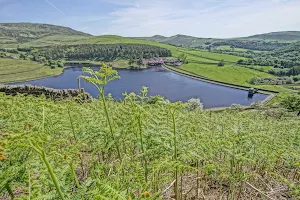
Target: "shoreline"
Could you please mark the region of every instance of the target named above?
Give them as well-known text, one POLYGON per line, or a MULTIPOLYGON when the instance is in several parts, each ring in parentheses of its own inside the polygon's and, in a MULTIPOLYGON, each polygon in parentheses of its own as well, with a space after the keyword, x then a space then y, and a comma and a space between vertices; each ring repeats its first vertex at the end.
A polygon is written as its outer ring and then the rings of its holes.
MULTIPOLYGON (((184 73, 184 71, 180 69, 181 71, 182 72, 173 69, 169 66, 163 65, 162 67, 167 70, 180 75, 191 78, 197 80, 213 84, 231 88, 247 91, 252 87, 250 87, 239 85, 227 83, 210 79, 205 77, 201 77, 200 75, 195 74, 191 72, 184 73)), ((265 105, 275 98, 280 92, 270 90, 266 90, 257 88, 258 89, 257 93, 268 95, 267 98, 262 101, 261 101, 263 105, 265 105)), ((229 107, 224 107, 224 109, 227 108, 229 107)), ((250 106, 246 106, 244 107, 248 107, 250 106)))
MULTIPOLYGON (((183 73, 186 72, 181 69, 179 69, 180 71, 175 70, 168 66, 165 66, 164 64, 163 68, 169 71, 191 78, 201 81, 209 83, 231 88, 248 91, 251 87, 252 88, 254 87, 243 86, 241 85, 228 83, 211 79, 207 78, 191 72, 189 72, 183 73)), ((270 90, 256 88, 254 89, 258 89, 258 93, 269 95, 275 94, 279 94, 279 92, 270 90)))
MULTIPOLYGON (((255 88, 253 87, 245 86, 236 84, 228 83, 216 80, 210 79, 200 75, 181 69, 177 70, 173 70, 171 66, 164 65, 159 66, 163 68, 166 70, 171 71, 180 75, 195 79, 201 81, 226 87, 228 87, 236 89, 248 91, 251 88, 255 88)), ((100 64, 85 62, 67 62, 64 64, 68 66, 63 67, 61 72, 59 74, 29 79, 10 82, 6 82, 0 83, 1 84, 9 84, 23 82, 38 80, 45 78, 51 77, 55 77, 61 75, 66 69, 80 67, 84 67, 79 65, 88 65, 96 67, 100 66, 100 64), (73 64, 74 66, 71 65, 73 64)), ((274 94, 279 94, 279 92, 275 91, 257 88, 254 89, 258 89, 258 93, 269 95, 274 94)), ((122 70, 144 70, 152 67, 150 67, 137 69, 130 69, 129 66, 120 68, 112 66, 113 69, 122 70)))
MULTIPOLYGON (((173 69, 173 67, 165 65, 160 66, 166 70, 167 70, 180 75, 200 81, 222 86, 241 90, 248 91, 251 87, 228 83, 210 79, 197 74, 180 69, 177 70, 173 69)), ((11 84, 30 81, 39 80, 45 78, 52 77, 56 77, 64 73, 65 70, 70 68, 83 67, 83 65, 98 66, 100 66, 100 63, 96 64, 97 63, 81 62, 66 62, 65 65, 66 65, 59 74, 50 76, 46 76, 33 79, 16 81, 12 82, 4 83, 0 83, 1 84, 5 85, 6 84, 11 84)), ((268 97, 262 101, 264 105, 271 101, 271 100, 279 94, 279 92, 268 90, 261 89, 257 88, 258 89, 257 93, 268 95, 268 97)), ((113 67, 114 69, 121 70, 143 70, 148 68, 146 68, 136 69, 122 68, 113 67)))

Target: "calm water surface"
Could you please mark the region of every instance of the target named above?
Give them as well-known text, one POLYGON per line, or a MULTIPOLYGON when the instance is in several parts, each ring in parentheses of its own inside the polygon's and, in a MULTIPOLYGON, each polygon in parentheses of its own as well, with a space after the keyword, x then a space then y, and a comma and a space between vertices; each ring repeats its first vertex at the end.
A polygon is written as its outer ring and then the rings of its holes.
MULTIPOLYGON (((200 81, 173 73, 160 67, 141 70, 118 70, 121 80, 115 80, 109 83, 106 88, 106 94, 111 93, 115 99, 123 99, 122 93, 126 91, 127 93, 134 92, 138 94, 143 85, 149 87, 149 96, 161 95, 173 102, 178 101, 186 101, 192 98, 199 98, 204 105, 204 108, 223 107, 231 106, 232 104, 249 105, 254 102, 263 100, 268 96, 263 94, 255 94, 250 100, 248 97, 248 92, 241 90, 217 85, 200 81)), ((37 80, 24 82, 15 84, 27 84, 48 87, 58 89, 74 89, 78 88, 77 77, 81 75, 81 68, 79 67, 65 69, 64 74, 54 77, 50 77, 37 80)), ((87 84, 81 79, 81 87, 85 87, 85 91, 89 92, 92 96, 97 97, 97 90, 90 84, 87 84)), ((93 67, 94 70, 100 67, 93 67)))

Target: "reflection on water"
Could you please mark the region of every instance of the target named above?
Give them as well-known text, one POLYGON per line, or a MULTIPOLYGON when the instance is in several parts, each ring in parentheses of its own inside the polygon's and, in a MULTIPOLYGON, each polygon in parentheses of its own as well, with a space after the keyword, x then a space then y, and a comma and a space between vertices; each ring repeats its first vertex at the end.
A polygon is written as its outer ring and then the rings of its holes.
MULTIPOLYGON (((173 102, 176 101, 186 101, 192 98, 200 98, 202 103, 204 104, 204 108, 223 107, 231 106, 232 104, 249 105, 254 102, 263 100, 268 96, 263 94, 255 94, 252 98, 248 98, 248 92, 232 88, 217 85, 200 81, 176 74, 159 67, 142 70, 118 70, 121 79, 109 83, 106 88, 106 94, 111 93, 115 99, 123 99, 122 93, 125 92, 129 93, 132 92, 138 93, 143 85, 149 87, 149 96, 159 95, 163 96, 173 102)), ((65 70, 64 73, 58 76, 20 83, 23 84, 28 84, 60 89, 67 89, 72 88, 76 89, 78 86, 77 77, 81 75, 81 67, 73 67, 65 70)), ((85 90, 95 97, 97 96, 97 90, 90 84, 85 84, 83 80, 81 80, 81 86, 85 88, 85 90)), ((93 67, 94 71, 100 67, 93 67)))

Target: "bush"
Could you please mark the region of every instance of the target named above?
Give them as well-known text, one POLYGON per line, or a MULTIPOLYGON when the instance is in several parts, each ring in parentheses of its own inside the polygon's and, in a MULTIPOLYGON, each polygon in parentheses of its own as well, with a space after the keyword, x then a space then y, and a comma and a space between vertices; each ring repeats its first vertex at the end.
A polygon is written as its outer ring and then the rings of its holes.
POLYGON ((224 60, 221 60, 218 64, 218 66, 224 66, 225 65, 224 60))
POLYGON ((293 76, 293 79, 295 82, 300 81, 300 75, 296 76, 293 76))
POLYGON ((166 101, 165 100, 163 96, 156 95, 158 96, 151 96, 147 103, 150 104, 162 104, 166 101))
POLYGON ((203 110, 203 105, 200 100, 199 98, 193 98, 189 100, 188 99, 187 105, 188 103, 188 109, 191 110, 203 110))
POLYGON ((259 78, 257 77, 253 77, 249 82, 250 84, 255 85, 256 85, 259 78))
POLYGON ((57 65, 58 67, 63 68, 64 66, 64 64, 60 62, 58 62, 57 65))
POLYGON ((291 95, 293 96, 289 96, 282 101, 281 104, 283 107, 292 112, 296 112, 297 110, 299 116, 300 114, 300 96, 298 95, 291 95))
POLYGON ((263 84, 276 85, 293 84, 294 82, 293 78, 289 77, 285 77, 269 78, 261 78, 256 77, 252 78, 249 82, 251 84, 256 85, 263 84))

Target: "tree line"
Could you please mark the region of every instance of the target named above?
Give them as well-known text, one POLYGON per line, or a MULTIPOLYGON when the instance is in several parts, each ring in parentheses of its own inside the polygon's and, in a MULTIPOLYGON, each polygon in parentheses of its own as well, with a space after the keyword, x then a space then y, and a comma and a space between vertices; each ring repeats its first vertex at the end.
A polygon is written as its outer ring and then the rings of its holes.
POLYGON ((42 56, 49 60, 67 59, 68 60, 92 60, 103 61, 107 62, 115 60, 117 58, 126 59, 130 60, 131 59, 150 58, 161 57, 168 57, 172 55, 170 50, 163 48, 155 46, 140 44, 86 44, 82 45, 62 46, 47 47, 39 49, 39 51, 34 52, 30 51, 36 56, 42 56))
POLYGON ((300 74, 300 42, 296 43, 290 44, 289 46, 283 47, 273 51, 268 52, 254 53, 246 52, 250 54, 251 54, 251 58, 247 59, 240 59, 236 64, 249 65, 271 66, 275 67, 274 68, 269 70, 269 73, 279 76, 295 76, 300 74))
POLYGON ((269 51, 277 49, 283 47, 288 46, 288 43, 280 43, 276 41, 268 42, 264 41, 252 40, 227 40, 223 41, 215 42, 209 45, 209 47, 214 48, 218 47, 219 46, 230 46, 233 48, 242 48, 252 50, 269 51))

